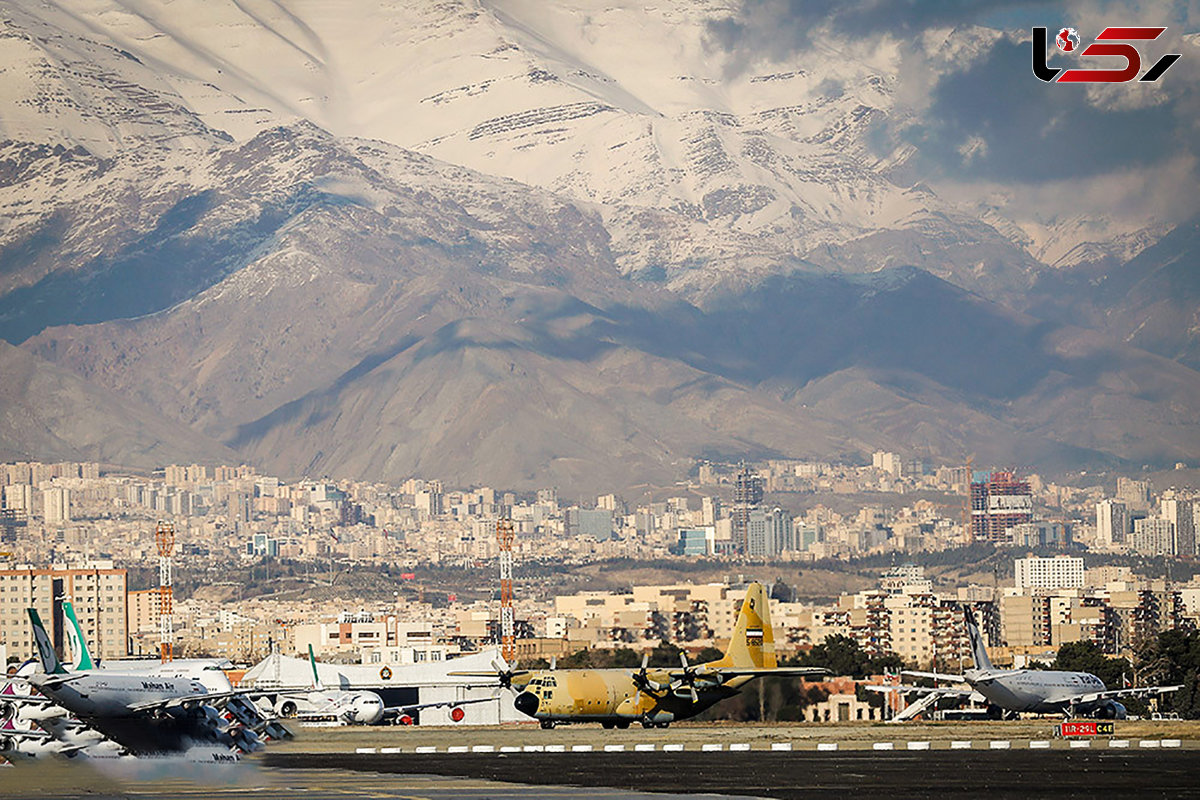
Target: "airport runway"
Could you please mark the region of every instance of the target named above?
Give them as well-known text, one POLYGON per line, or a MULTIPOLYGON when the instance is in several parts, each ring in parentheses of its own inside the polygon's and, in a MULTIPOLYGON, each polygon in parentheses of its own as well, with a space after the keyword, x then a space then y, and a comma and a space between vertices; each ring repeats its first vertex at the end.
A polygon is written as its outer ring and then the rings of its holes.
POLYGON ((786 799, 858 796, 873 792, 888 797, 972 798, 1087 797, 1107 796, 1200 797, 1199 759, 1195 751, 982 751, 871 752, 858 750, 833 753, 799 752, 665 752, 500 754, 496 753, 438 754, 331 754, 266 753, 261 763, 283 767, 300 766, 381 773, 453 775, 478 779, 537 785, 531 794, 542 797, 549 786, 603 787, 633 791, 751 796, 786 799))

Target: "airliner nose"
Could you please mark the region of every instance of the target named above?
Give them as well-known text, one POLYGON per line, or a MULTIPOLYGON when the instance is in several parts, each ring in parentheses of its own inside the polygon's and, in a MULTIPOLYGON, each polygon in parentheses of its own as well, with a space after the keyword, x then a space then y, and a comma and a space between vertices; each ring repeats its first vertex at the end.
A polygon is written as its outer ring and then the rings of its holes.
POLYGON ((514 707, 520 712, 533 717, 536 713, 539 705, 539 698, 531 692, 523 692, 514 699, 514 707))

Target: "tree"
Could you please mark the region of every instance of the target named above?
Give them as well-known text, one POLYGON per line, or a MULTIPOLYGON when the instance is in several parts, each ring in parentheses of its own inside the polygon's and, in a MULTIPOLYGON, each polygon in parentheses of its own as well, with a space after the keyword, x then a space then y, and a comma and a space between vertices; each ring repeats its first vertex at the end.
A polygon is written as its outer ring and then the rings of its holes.
POLYGON ((1146 685, 1182 685, 1181 689, 1161 702, 1163 709, 1169 709, 1188 719, 1200 719, 1200 631, 1167 630, 1146 641, 1138 652, 1139 682, 1146 685))
POLYGON ((853 638, 842 635, 835 635, 826 638, 824 642, 815 646, 799 660, 800 665, 807 666, 824 667, 832 675, 860 678, 902 668, 904 662, 898 655, 871 656, 864 652, 853 638))

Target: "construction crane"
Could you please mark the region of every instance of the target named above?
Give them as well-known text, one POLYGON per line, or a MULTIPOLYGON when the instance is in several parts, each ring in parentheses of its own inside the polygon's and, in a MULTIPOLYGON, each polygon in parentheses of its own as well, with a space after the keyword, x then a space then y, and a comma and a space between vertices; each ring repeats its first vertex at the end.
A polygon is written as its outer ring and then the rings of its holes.
POLYGON ((175 539, 175 531, 172 523, 160 521, 156 527, 155 536, 159 557, 160 581, 159 587, 160 645, 161 662, 165 663, 173 660, 173 622, 172 555, 175 539))
POLYGON ((508 518, 500 518, 496 528, 499 547, 499 564, 501 599, 500 622, 501 656, 509 664, 514 662, 516 654, 515 635, 515 622, 513 608, 513 559, 512 548, 514 537, 513 521, 508 518))

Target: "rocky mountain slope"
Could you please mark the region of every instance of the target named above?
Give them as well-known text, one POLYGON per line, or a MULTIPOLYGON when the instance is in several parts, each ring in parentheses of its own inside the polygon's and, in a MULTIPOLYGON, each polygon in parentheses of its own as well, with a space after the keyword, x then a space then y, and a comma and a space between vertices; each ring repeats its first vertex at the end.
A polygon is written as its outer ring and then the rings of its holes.
POLYGON ((0 453, 83 452, 126 464, 241 457, 283 475, 328 474, 395 480, 419 473, 462 483, 590 489, 677 480, 699 456, 859 457, 881 447, 924 457, 1052 466, 1185 460, 1200 447, 1200 381, 1184 334, 1190 294, 1177 294, 1163 329, 1137 325, 1138 315, 1157 318, 1195 251, 1187 231, 1094 243, 1099 258, 1134 258, 1096 287, 1042 261, 1012 223, 950 204, 921 185, 898 185, 904 152, 881 158, 869 146, 871 120, 899 111, 892 64, 830 58, 769 73, 733 69, 705 48, 705 25, 722 7, 686 3, 557 5, 543 13, 521 1, 365 5, 354 20, 312 3, 178 0, 168 6, 100 0, 39 6, 0 2, 0 297, 0 337, 20 346, 1 355, 56 387, 66 411, 35 425, 30 389, 9 390, 0 453), (138 429, 112 396, 152 410, 138 429), (86 434, 112 417, 111 437, 86 434))

